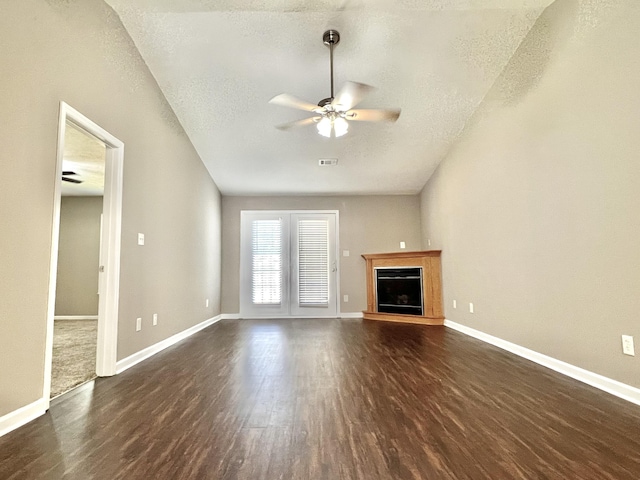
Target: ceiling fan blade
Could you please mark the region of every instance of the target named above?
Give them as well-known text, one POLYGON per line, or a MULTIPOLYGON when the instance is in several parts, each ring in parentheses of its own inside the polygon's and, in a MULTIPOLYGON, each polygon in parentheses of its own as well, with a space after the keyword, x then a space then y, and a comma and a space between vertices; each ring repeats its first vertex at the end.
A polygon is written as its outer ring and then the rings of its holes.
POLYGON ((339 110, 344 111, 350 110, 364 99, 365 96, 375 89, 375 87, 360 83, 347 81, 343 86, 331 103, 335 107, 339 106, 339 110))
POLYGON ((307 111, 316 111, 322 108, 317 105, 310 103, 288 94, 281 94, 272 98, 269 102, 270 103, 286 107, 294 108, 307 111))
POLYGON ((83 181, 82 180, 74 179, 75 178, 62 177, 61 181, 65 181, 70 183, 79 184, 83 183, 83 181))
POLYGON ((317 122, 322 118, 319 116, 314 116, 316 117, 311 117, 283 124, 276 126, 277 129, 284 130, 288 130, 292 128, 309 125, 317 122))
POLYGON ((401 109, 355 109, 347 112, 346 115, 347 120, 362 121, 372 121, 370 122, 382 121, 395 122, 398 118, 401 112, 401 109))

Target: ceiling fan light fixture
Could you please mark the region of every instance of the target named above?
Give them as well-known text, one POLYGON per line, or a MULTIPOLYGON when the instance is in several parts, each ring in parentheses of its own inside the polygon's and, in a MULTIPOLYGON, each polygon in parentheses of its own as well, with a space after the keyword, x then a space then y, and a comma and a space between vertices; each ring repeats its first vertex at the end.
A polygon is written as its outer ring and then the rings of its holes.
POLYGON ((319 134, 323 136, 328 138, 331 136, 332 124, 331 120, 328 117, 324 116, 323 117, 317 124, 317 130, 319 134))
POLYGON ((341 117, 338 117, 334 120, 333 125, 334 129, 335 137, 340 137, 344 135, 348 132, 348 123, 345 119, 341 117))

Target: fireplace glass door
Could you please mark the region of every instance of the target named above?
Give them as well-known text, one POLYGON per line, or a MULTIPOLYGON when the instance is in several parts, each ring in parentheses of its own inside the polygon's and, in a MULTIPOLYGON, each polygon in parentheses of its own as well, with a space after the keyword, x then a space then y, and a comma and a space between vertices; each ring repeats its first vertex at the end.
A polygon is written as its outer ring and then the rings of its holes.
POLYGON ((376 280, 376 289, 377 311, 381 313, 391 313, 407 315, 423 315, 423 304, 422 267, 395 267, 389 268, 383 267, 375 268, 376 280))

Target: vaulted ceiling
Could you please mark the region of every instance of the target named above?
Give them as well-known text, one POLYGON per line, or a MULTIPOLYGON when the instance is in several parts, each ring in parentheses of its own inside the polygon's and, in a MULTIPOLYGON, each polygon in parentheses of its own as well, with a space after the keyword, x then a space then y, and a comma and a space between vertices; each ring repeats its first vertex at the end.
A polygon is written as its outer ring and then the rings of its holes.
POLYGON ((418 193, 447 152, 543 9, 553 0, 276 0, 106 0, 117 12, 221 192, 226 195, 409 194, 418 193), (397 123, 351 122, 348 134, 339 138, 320 137, 313 125, 285 132, 275 129, 276 125, 309 116, 304 112, 269 104, 269 98, 286 92, 313 103, 329 96, 329 49, 321 42, 324 30, 335 28, 342 34, 334 59, 336 90, 348 79, 377 87, 358 108, 401 107, 402 113, 397 123), (338 158, 337 167, 318 167, 320 158, 338 158))

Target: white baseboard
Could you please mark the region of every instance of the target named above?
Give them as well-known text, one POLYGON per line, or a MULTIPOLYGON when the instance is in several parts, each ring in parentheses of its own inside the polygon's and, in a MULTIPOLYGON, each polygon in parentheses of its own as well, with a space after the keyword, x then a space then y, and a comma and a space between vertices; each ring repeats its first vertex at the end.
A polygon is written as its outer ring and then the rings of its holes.
POLYGON ((116 374, 120 373, 165 349, 207 327, 217 322, 222 319, 222 315, 218 315, 187 329, 151 346, 148 347, 132 355, 116 362, 116 374))
POLYGON ((592 372, 507 341, 449 320, 445 320, 444 325, 455 330, 493 345, 577 380, 599 389, 640 406, 640 389, 592 372))
POLYGON ((44 398, 42 398, 30 404, 29 404, 0 417, 0 437, 24 425, 46 413, 47 404, 44 398))
POLYGON ((338 318, 355 318, 353 319, 363 318, 363 312, 343 312, 339 314, 338 318))
POLYGON ((98 315, 61 315, 59 316, 54 316, 54 320, 98 320, 98 315))
POLYGON ((221 314, 222 319, 224 320, 233 319, 231 320, 241 319, 240 314, 236 313, 237 314, 222 313, 224 314, 221 314))

